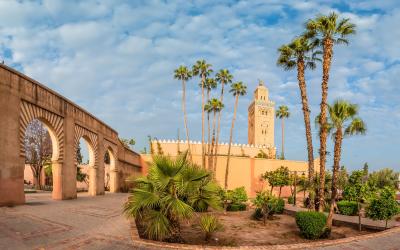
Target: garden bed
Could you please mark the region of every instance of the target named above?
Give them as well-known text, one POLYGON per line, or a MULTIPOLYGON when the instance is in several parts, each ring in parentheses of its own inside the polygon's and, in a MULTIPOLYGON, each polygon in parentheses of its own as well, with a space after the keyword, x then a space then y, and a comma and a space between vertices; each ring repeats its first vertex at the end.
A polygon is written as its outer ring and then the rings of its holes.
MULTIPOLYGON (((273 220, 267 220, 265 227, 262 221, 258 221, 250 219, 253 210, 250 211, 234 212, 229 212, 225 214, 222 212, 213 213, 219 220, 223 226, 223 230, 215 233, 210 241, 206 242, 204 238, 204 234, 201 230, 197 220, 199 216, 195 216, 189 223, 183 223, 181 229, 183 238, 187 244, 196 245, 225 246, 250 246, 273 245, 279 245, 313 242, 315 241, 304 239, 300 236, 299 230, 295 222, 295 218, 289 215, 275 215, 273 220)), ((345 226, 335 227, 334 225, 331 235, 328 239, 322 239, 319 241, 326 241, 350 237, 368 234, 372 232, 365 230, 360 232, 352 227, 345 226)))

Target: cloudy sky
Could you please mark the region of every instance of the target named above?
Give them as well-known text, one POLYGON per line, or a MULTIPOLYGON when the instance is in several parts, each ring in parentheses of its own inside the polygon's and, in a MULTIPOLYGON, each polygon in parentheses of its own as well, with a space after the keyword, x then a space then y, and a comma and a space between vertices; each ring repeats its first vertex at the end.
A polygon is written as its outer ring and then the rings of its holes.
MULTIPOLYGON (((359 168, 367 161, 372 169, 384 167, 400 168, 400 48, 400 4, 397 0, 367 1, 284 1, 275 0, 223 1, 158 1, 154 0, 132 1, 80 1, 64 0, 21 1, 1 0, 0 5, 0 58, 7 64, 52 88, 92 113, 117 130, 121 137, 137 139, 136 149, 141 150, 146 145, 147 135, 169 139, 176 138, 179 127, 183 139, 183 126, 181 106, 181 83, 173 78, 173 69, 182 64, 190 66, 198 59, 206 59, 216 69, 228 68, 237 80, 248 84, 249 94, 240 100, 238 118, 233 141, 247 144, 247 109, 258 80, 263 79, 270 91, 270 97, 278 105, 288 105, 292 115, 286 123, 286 155, 288 159, 306 160, 306 151, 304 129, 295 72, 285 72, 276 66, 277 48, 302 32, 304 21, 319 14, 325 14, 335 11, 348 18, 357 25, 357 34, 350 38, 350 46, 335 46, 330 82, 329 99, 343 98, 360 105, 360 114, 369 127, 367 135, 345 139, 342 164, 351 169, 359 168)), ((189 127, 193 139, 201 140, 201 98, 197 79, 188 82, 188 97, 189 127)), ((321 67, 312 72, 307 72, 308 89, 313 117, 317 114, 320 96, 321 67)), ((234 98, 226 97, 222 128, 222 139, 227 142, 234 98)), ((280 122, 276 121, 275 143, 280 148, 280 122)), ((319 142, 314 131, 314 143, 319 142)))

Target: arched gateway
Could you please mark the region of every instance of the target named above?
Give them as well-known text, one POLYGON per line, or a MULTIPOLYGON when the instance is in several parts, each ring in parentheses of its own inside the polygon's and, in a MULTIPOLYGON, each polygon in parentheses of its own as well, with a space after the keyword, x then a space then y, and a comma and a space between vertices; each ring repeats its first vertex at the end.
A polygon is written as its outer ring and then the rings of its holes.
POLYGON ((24 186, 24 168, 25 158, 24 137, 27 126, 34 119, 38 119, 47 127, 52 141, 52 147, 53 199, 73 199, 77 197, 76 184, 76 174, 77 168, 76 151, 80 138, 84 138, 89 146, 89 169, 90 180, 89 194, 94 195, 104 194, 104 154, 108 152, 111 160, 110 175, 110 192, 117 192, 124 181, 119 176, 132 175, 141 171, 140 156, 134 152, 124 147, 118 138, 117 132, 89 113, 69 100, 32 79, 4 65, 0 65, 0 206, 21 204, 25 203, 24 186))

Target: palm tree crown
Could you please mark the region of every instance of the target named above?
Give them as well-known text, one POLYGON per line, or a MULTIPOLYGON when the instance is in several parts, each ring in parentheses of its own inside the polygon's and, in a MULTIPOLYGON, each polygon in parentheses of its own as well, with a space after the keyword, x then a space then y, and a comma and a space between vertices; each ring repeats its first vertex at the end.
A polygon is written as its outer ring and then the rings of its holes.
POLYGON ((181 65, 174 71, 175 75, 174 76, 175 79, 187 81, 188 80, 192 77, 192 72, 185 66, 181 65))
POLYGON ((342 44, 348 44, 347 36, 351 34, 355 34, 355 24, 349 22, 348 18, 341 19, 339 22, 337 13, 333 12, 327 16, 322 15, 318 16, 314 19, 310 20, 306 23, 306 27, 307 31, 305 35, 307 37, 315 38, 315 43, 322 44, 326 39, 332 40, 333 43, 342 44))
POLYGON ((231 75, 228 69, 221 69, 215 76, 216 80, 222 85, 226 84, 231 83, 233 79, 233 75, 231 75))
MULTIPOLYGON (((208 91, 212 91, 211 90, 216 88, 217 87, 217 83, 216 79, 212 78, 206 78, 206 80, 204 84, 204 88, 208 91)), ((198 84, 201 85, 201 84, 202 83, 198 84)))
POLYGON ((246 95, 247 91, 247 86, 243 84, 244 83, 240 81, 240 82, 233 83, 231 86, 230 93, 231 93, 235 96, 242 96, 246 95))
POLYGON ((305 68, 315 69, 316 65, 315 61, 321 61, 318 57, 321 53, 321 51, 314 51, 317 45, 315 41, 311 42, 306 36, 301 36, 294 39, 293 41, 286 45, 283 45, 278 49, 279 55, 277 62, 277 65, 282 67, 286 70, 290 70, 294 69, 297 65, 299 60, 304 61, 305 68))
POLYGON ((276 112, 276 117, 280 119, 288 118, 290 115, 290 113, 288 107, 285 105, 281 105, 283 106, 279 106, 277 111, 276 112))
POLYGON ((328 105, 329 116, 328 131, 331 132, 333 128, 340 129, 344 129, 344 135, 365 134, 366 130, 366 126, 364 122, 361 118, 357 117, 358 111, 358 105, 349 103, 349 102, 342 100, 336 100, 333 105, 328 105))
POLYGON ((192 71, 194 76, 198 75, 201 77, 206 77, 210 75, 213 71, 211 68, 212 65, 207 63, 204 59, 202 60, 198 60, 194 66, 193 64, 192 71))
POLYGON ((205 111, 214 112, 218 112, 222 110, 224 106, 225 105, 216 98, 212 98, 211 101, 210 99, 206 105, 208 108, 209 109, 205 111))

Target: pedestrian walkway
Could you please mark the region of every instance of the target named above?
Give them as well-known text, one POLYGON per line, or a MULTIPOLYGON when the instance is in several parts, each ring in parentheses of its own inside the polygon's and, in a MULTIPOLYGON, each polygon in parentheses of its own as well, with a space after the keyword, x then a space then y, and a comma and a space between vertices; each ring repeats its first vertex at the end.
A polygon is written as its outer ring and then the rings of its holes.
MULTIPOLYGON (((50 249, 90 249, 114 250, 135 249, 130 234, 130 222, 122 214, 122 204, 127 198, 128 194, 107 194, 103 196, 90 197, 85 194, 79 194, 77 200, 53 201, 50 193, 27 194, 27 203, 21 206, 11 207, 0 207, 0 250, 50 249)), ((366 235, 356 239, 340 239, 337 243, 326 241, 320 244, 298 248, 292 245, 290 249, 323 249, 336 250, 343 249, 350 250, 354 249, 373 250, 400 250, 400 226, 390 230, 374 234, 366 235)), ((263 246, 262 249, 286 249, 286 246, 263 246)))
POLYGON ((20 250, 28 249, 132 249, 131 242, 129 221, 122 216, 122 205, 128 194, 107 194, 104 196, 90 197, 85 194, 78 194, 78 199, 74 200, 56 201, 52 200, 50 193, 27 194, 27 204, 10 208, 6 207, 0 207, 0 249, 20 250))

